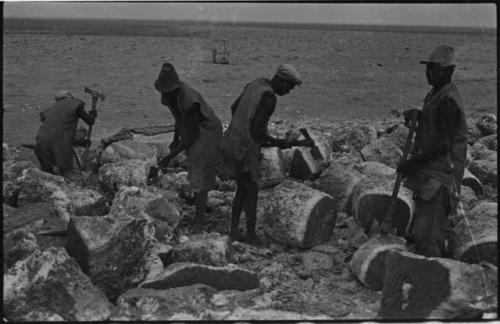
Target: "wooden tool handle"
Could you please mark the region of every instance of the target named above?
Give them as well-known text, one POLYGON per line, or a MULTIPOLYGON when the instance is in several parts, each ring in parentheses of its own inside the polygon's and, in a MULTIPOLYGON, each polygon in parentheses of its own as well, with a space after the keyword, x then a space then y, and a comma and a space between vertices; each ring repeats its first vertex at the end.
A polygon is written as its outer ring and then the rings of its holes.
MULTIPOLYGON (((392 222, 392 216, 394 212, 396 206, 398 193, 399 191, 402 179, 402 174, 398 171, 396 180, 391 197, 391 199, 386 213, 382 221, 389 224, 392 222)), ((408 137, 407 137, 403 153, 402 161, 406 161, 408 156, 411 145, 412 140, 416 127, 416 123, 417 121, 415 117, 414 119, 412 119, 410 124, 408 137)))

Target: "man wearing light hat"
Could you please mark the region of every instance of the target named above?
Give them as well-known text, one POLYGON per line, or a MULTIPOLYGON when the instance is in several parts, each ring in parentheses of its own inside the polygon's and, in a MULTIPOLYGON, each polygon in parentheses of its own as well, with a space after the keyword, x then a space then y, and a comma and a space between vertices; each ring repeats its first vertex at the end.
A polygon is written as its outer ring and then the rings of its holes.
POLYGON ((406 176, 405 186, 413 191, 416 204, 416 209, 411 229, 411 239, 415 242, 416 252, 428 257, 441 257, 445 255, 448 215, 456 209, 465 166, 467 146, 467 126, 463 107, 457 88, 452 82, 451 78, 455 67, 455 57, 454 48, 447 46, 439 46, 434 50, 426 61, 420 61, 426 65, 426 77, 432 88, 426 96, 422 110, 414 109, 408 110, 404 114, 407 121, 414 118, 418 123, 413 151, 409 160, 400 162, 396 170, 406 176))
POLYGON ((84 109, 85 103, 79 99, 73 97, 71 93, 67 91, 62 91, 55 95, 55 103, 39 114, 42 124, 39 129, 36 138, 36 143, 34 151, 40 163, 42 171, 54 173, 54 167, 58 168, 61 175, 67 178, 72 174, 74 153, 72 143, 79 118, 89 125, 93 124, 97 115, 97 111, 91 110, 88 114, 84 109))
POLYGON ((242 93, 231 106, 232 117, 230 124, 224 134, 220 150, 218 168, 219 176, 224 179, 230 178, 236 180, 237 187, 232 206, 231 239, 239 240, 239 222, 241 213, 244 207, 247 224, 247 238, 249 242, 258 244, 262 243, 257 237, 255 230, 258 189, 260 154, 260 147, 279 147, 283 149, 298 145, 313 145, 306 140, 302 141, 295 140, 277 139, 267 134, 267 124, 275 109, 277 100, 276 95, 282 96, 289 93, 295 86, 301 84, 300 74, 290 65, 284 64, 279 66, 272 79, 259 78, 246 85, 242 93))
POLYGON ((175 131, 173 141, 170 145, 170 153, 159 162, 159 166, 164 169, 176 155, 185 150, 188 163, 188 179, 195 194, 196 212, 195 231, 201 230, 205 222, 205 215, 208 191, 215 187, 217 149, 222 137, 222 126, 220 121, 213 110, 198 92, 186 83, 181 81, 173 65, 169 63, 163 63, 158 79, 155 82, 155 87, 161 94, 161 102, 169 108, 175 120, 175 131))

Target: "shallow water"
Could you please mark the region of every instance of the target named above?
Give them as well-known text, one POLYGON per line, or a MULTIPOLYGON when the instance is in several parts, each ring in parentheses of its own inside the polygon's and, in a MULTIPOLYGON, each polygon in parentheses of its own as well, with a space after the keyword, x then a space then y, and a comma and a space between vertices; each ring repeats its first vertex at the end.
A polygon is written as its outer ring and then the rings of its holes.
POLYGON ((100 35, 78 35, 79 30, 89 34, 88 27, 78 25, 71 29, 66 25, 48 34, 31 25, 21 28, 4 30, 3 102, 4 106, 4 140, 14 144, 33 142, 39 123, 38 113, 52 103, 54 92, 65 88, 85 101, 88 109, 91 105, 91 97, 83 92, 84 85, 106 93, 106 101, 98 103, 99 116, 93 131, 93 138, 99 138, 123 127, 168 124, 173 122, 168 109, 161 105, 159 93, 152 87, 162 63, 168 60, 175 65, 181 77, 201 93, 223 121, 230 119, 230 106, 247 83, 258 77, 271 77, 279 63, 291 63, 301 73, 304 83, 286 96, 280 97, 274 119, 300 120, 307 118, 326 120, 379 118, 393 109, 402 110, 419 106, 429 88, 425 80, 424 66, 419 64, 437 45, 448 44, 455 47, 458 59, 455 81, 462 95, 466 112, 481 111, 496 112, 497 86, 496 37, 490 33, 481 34, 419 31, 411 32, 394 29, 389 31, 330 29, 323 27, 301 29, 299 25, 282 28, 230 25, 179 23, 172 27, 166 23, 165 29, 145 24, 141 30, 121 26, 121 35, 118 27, 99 29, 100 35), (228 65, 211 64, 211 48, 222 49, 221 39, 226 39, 230 53, 228 65), (141 35, 125 36, 135 32, 141 35))

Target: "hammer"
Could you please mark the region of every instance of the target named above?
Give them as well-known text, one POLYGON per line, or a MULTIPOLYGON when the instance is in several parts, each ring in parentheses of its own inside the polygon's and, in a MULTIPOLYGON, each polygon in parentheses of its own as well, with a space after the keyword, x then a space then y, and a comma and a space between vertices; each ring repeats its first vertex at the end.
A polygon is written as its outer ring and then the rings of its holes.
POLYGON ((314 141, 310 135, 306 128, 300 128, 299 130, 300 132, 304 137, 307 141, 310 141, 310 143, 314 143, 310 146, 311 148, 311 156, 312 156, 314 160, 321 160, 323 159, 322 155, 319 150, 314 141))
POLYGON ((92 97, 92 108, 90 109, 95 110, 96 108, 96 106, 98 99, 102 99, 100 100, 103 101, 105 100, 105 95, 102 93, 100 93, 85 86, 84 88, 84 92, 87 93, 89 93, 92 97))
MULTIPOLYGON (((92 104, 91 111, 96 111, 96 107, 98 99, 102 101, 106 100, 105 99, 105 95, 89 88, 85 85, 84 90, 85 93, 89 93, 92 97, 92 104)), ((90 146, 90 142, 92 127, 92 125, 89 125, 87 136, 88 142, 85 150, 83 154, 83 165, 84 169, 87 169, 88 167, 89 158, 88 158, 90 146)))

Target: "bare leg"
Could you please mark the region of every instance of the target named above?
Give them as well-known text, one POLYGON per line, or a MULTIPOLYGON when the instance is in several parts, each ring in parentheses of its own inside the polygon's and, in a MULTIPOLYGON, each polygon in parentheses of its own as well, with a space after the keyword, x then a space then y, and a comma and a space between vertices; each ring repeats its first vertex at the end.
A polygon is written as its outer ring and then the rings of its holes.
POLYGON ((246 193, 246 187, 245 182, 248 181, 245 176, 242 176, 237 179, 237 188, 236 193, 233 199, 232 208, 232 213, 231 230, 230 235, 233 240, 237 240, 239 237, 239 223, 245 199, 246 193))
POLYGON ((449 205, 448 194, 445 189, 440 189, 432 199, 431 201, 426 201, 422 199, 416 199, 416 211, 412 227, 412 234, 415 245, 416 252, 427 257, 444 257, 445 251, 446 227, 447 217, 449 213, 449 205))
POLYGON ((195 227, 194 227, 197 232, 201 230, 205 224, 206 221, 205 216, 206 207, 208 196, 208 192, 206 191, 195 192, 195 200, 196 212, 195 227))
POLYGON ((84 175, 81 170, 72 168, 59 168, 59 172, 61 176, 62 176, 71 182, 81 185, 83 188, 85 185, 84 175))
POLYGON ((54 159, 52 151, 51 151, 47 148, 43 148, 37 143, 34 149, 34 152, 40 164, 42 172, 43 171, 49 173, 54 174, 54 159))
POLYGON ((252 242, 256 241, 257 237, 255 230, 256 222, 256 217, 258 194, 258 185, 255 181, 251 180, 246 183, 246 195, 244 204, 245 208, 245 212, 247 225, 247 231, 248 241, 252 242))
POLYGON ((48 173, 54 174, 54 168, 52 167, 45 166, 41 166, 41 170, 48 173))
POLYGON ((62 176, 68 179, 71 179, 72 174, 73 170, 72 168, 59 168, 59 169, 61 176, 62 176))

